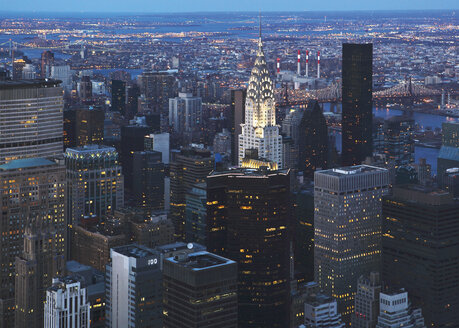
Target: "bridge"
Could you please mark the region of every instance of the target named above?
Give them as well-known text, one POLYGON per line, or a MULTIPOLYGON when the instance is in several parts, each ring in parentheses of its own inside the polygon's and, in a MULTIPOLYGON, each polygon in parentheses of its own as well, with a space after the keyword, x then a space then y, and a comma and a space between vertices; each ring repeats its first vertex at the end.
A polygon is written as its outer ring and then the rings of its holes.
POLYGON ((94 50, 99 51, 118 52, 122 52, 122 49, 113 48, 109 48, 102 46, 88 44, 83 40, 78 40, 71 42, 60 42, 59 44, 39 45, 31 42, 29 43, 22 43, 10 40, 6 41, 7 42, 0 43, 0 48, 3 46, 8 46, 10 54, 14 50, 25 48, 32 49, 50 50, 69 51, 78 51, 82 50, 85 46, 94 50), (80 46, 78 48, 74 46, 80 46))
MULTIPOLYGON (((312 90, 289 90, 285 88, 275 90, 276 102, 279 106, 306 105, 311 100, 316 100, 322 103, 329 102, 340 102, 342 98, 342 85, 340 81, 330 84, 327 88, 312 90)), ((390 102, 401 102, 412 101, 426 97, 435 97, 441 95, 441 91, 436 89, 429 88, 419 84, 412 83, 411 79, 406 79, 405 81, 393 87, 387 89, 375 91, 373 93, 373 101, 390 102)))

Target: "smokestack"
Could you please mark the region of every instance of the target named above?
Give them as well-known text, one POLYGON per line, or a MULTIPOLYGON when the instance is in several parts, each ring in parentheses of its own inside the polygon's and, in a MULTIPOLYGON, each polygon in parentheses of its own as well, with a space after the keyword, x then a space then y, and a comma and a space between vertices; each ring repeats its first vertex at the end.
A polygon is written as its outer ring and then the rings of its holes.
POLYGON ((320 49, 318 52, 317 59, 318 57, 317 72, 317 77, 319 80, 320 76, 320 49))
POLYGON ((310 51, 306 50, 306 71, 305 76, 308 77, 308 68, 309 56, 309 52, 310 51))
POLYGON ((277 75, 281 74, 280 73, 280 58, 277 58, 277 75))
POLYGON ((301 74, 301 57, 300 50, 298 50, 298 56, 297 71, 297 75, 300 76, 301 74))

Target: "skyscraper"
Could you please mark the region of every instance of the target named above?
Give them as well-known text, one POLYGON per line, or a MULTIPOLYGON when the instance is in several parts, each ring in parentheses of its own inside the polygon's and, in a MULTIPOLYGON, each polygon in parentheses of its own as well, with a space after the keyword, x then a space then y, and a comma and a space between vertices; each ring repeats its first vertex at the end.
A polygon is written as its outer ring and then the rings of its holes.
POLYGON ((79 222, 85 218, 89 218, 93 217, 100 218, 123 206, 124 202, 124 181, 118 161, 118 152, 112 147, 97 145, 88 145, 82 147, 68 148, 64 154, 67 171, 67 187, 68 203, 67 210, 69 219, 71 224, 79 222))
POLYGON ((315 103, 310 103, 307 109, 303 113, 299 129, 299 138, 298 142, 299 146, 299 170, 304 172, 304 176, 312 179, 314 176, 314 172, 318 169, 327 169, 328 145, 328 130, 325 118, 317 100, 315 103))
POLYGON ((66 277, 53 279, 53 284, 46 292, 46 300, 44 312, 44 327, 42 322, 40 323, 40 327, 49 328, 65 328, 69 327, 78 328, 90 328, 90 303, 88 302, 87 289, 82 286, 80 281, 74 277, 66 277))
POLYGON ((381 198, 388 191, 389 179, 388 171, 382 168, 360 165, 361 166, 345 167, 322 171, 316 171, 314 180, 315 186, 314 200, 315 206, 314 226, 315 230, 314 243, 315 241, 314 259, 315 279, 319 284, 324 293, 337 299, 339 312, 343 315, 343 321, 350 323, 350 316, 354 311, 354 301, 358 278, 371 272, 380 270, 381 250, 381 198))
POLYGON ((169 99, 176 96, 177 86, 176 78, 172 75, 167 73, 153 72, 144 72, 136 78, 141 91, 141 93, 145 96, 147 103, 147 107, 157 112, 166 113, 169 105, 169 99))
POLYGON ((57 81, 51 80, 26 80, 22 81, 0 81, 0 165, 15 159, 35 157, 42 157, 50 158, 62 155, 63 139, 63 92, 57 81))
POLYGON ((426 323, 430 327, 456 327, 459 322, 459 287, 457 274, 459 267, 459 201, 453 199, 452 195, 447 192, 417 185, 397 187, 393 189, 393 195, 385 197, 383 201, 383 280, 396 288, 406 288, 414 305, 422 308, 426 323))
POLYGON ((242 132, 239 136, 238 164, 242 166, 242 161, 245 155, 246 149, 258 149, 258 157, 277 163, 279 168, 283 168, 282 157, 282 137, 279 132, 280 127, 276 125, 275 106, 274 92, 264 53, 260 34, 258 45, 257 55, 248 86, 245 107, 245 119, 242 125, 242 132))
POLYGON ((175 153, 170 164, 170 181, 171 191, 170 195, 171 217, 176 230, 176 237, 183 240, 185 236, 185 220, 186 214, 185 210, 186 202, 186 193, 191 190, 194 184, 205 182, 206 177, 214 169, 214 158, 209 150, 197 148, 187 148, 175 153))
POLYGON ((404 165, 411 165, 414 161, 414 137, 413 139, 414 120, 411 118, 403 116, 395 116, 386 120, 384 126, 384 152, 386 155, 386 159, 391 167, 397 168, 404 165))
POLYGON ((237 318, 237 266, 236 262, 208 252, 198 252, 187 254, 181 254, 165 259, 163 263, 164 285, 163 297, 164 307, 164 328, 192 328, 197 327, 204 328, 209 327, 234 328, 238 327, 237 318))
POLYGON ((15 263, 16 257, 23 255, 23 240, 24 228, 28 219, 33 218, 38 222, 48 223, 52 224, 56 232, 55 237, 55 242, 56 251, 65 255, 66 247, 66 232, 67 226, 65 208, 66 197, 65 186, 65 166, 42 158, 15 160, 0 166, 0 186, 3 209, 0 215, 0 230, 2 234, 0 241, 0 264, 3 269, 0 272, 0 319, 4 327, 13 327, 14 317, 15 263))
POLYGON ((92 82, 90 78, 91 77, 86 75, 82 77, 80 82, 78 91, 80 99, 84 102, 84 101, 88 101, 92 99, 92 82))
POLYGON ((214 171, 207 178, 207 243, 208 250, 234 260, 238 263, 238 281, 239 327, 288 327, 289 317, 289 258, 290 232, 292 216, 292 206, 290 196, 290 170, 269 171, 265 167, 259 170, 249 169, 239 169, 220 172, 214 171))
POLYGON ((41 78, 45 78, 50 77, 51 69, 51 67, 54 63, 54 54, 50 51, 46 50, 48 51, 44 51, 41 55, 41 78))
POLYGON ((357 292, 355 298, 355 314, 352 318, 352 327, 363 328, 374 328, 376 324, 379 313, 379 304, 380 294, 382 287, 379 272, 372 272, 367 276, 362 275, 358 280, 357 287, 357 292))
POLYGON ((169 124, 173 129, 177 133, 191 132, 202 125, 202 99, 199 97, 194 97, 192 93, 181 93, 177 97, 169 99, 169 124))
POLYGON ((125 114, 126 118, 132 119, 137 113, 138 111, 138 99, 140 96, 140 89, 137 84, 133 84, 127 88, 126 110, 125 114))
POLYGON ((372 78, 373 44, 352 44, 344 43, 342 50, 342 162, 343 166, 358 165, 368 156, 372 156, 372 78))
POLYGON ((194 185, 186 194, 186 209, 185 232, 185 240, 188 242, 195 242, 201 244, 206 244, 206 227, 207 209, 206 204, 207 200, 206 195, 206 183, 199 183, 194 185))
POLYGON ((107 265, 106 276, 106 319, 108 327, 117 328, 135 327, 135 328, 158 327, 162 327, 162 274, 160 270, 159 256, 158 252, 143 246, 135 245, 129 245, 112 248, 110 252, 111 256, 111 262, 107 265))
POLYGON ((24 250, 22 255, 16 258, 15 297, 15 328, 39 328, 43 327, 43 316, 44 310, 43 306, 46 299, 46 289, 52 285, 52 279, 62 274, 65 269, 65 254, 57 248, 56 231, 49 222, 37 221, 32 218, 25 229, 24 236, 24 250))
POLYGON ((162 153, 155 151, 137 151, 133 153, 133 174, 132 195, 133 204, 138 207, 143 208, 148 215, 157 210, 164 210, 164 202, 165 196, 164 192, 165 182, 165 172, 164 163, 162 163, 162 153))
POLYGON ((247 91, 244 89, 238 89, 234 90, 231 90, 231 132, 231 143, 232 165, 238 165, 239 147, 239 136, 242 132, 241 124, 244 123, 245 113, 245 106, 247 91))
POLYGON ((327 296, 323 294, 314 294, 306 299, 304 306, 304 319, 305 327, 310 328, 320 328, 324 327, 329 328, 345 328, 345 324, 342 320, 337 308, 338 308, 336 300, 331 297, 327 296))
POLYGON ((111 109, 112 111, 117 112, 124 116, 125 115, 126 105, 126 82, 119 80, 112 80, 111 83, 111 109))

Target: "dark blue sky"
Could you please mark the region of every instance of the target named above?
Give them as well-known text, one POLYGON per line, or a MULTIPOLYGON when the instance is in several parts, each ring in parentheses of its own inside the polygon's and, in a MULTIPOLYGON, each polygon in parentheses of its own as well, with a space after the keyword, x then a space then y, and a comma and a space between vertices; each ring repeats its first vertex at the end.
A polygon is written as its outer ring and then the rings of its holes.
POLYGON ((24 11, 97 12, 141 12, 145 13, 166 12, 224 11, 265 11, 287 11, 324 10, 328 11, 341 10, 380 10, 441 9, 459 9, 459 0, 189 0, 0 0, 0 11, 24 11))

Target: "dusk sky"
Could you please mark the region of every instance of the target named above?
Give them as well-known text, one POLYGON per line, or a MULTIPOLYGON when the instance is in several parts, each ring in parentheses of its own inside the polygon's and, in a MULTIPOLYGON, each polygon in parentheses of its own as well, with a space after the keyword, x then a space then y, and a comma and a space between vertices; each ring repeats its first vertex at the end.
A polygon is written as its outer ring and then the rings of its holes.
POLYGON ((173 12, 220 11, 256 11, 260 9, 264 11, 305 11, 364 10, 405 10, 416 9, 420 10, 431 9, 458 9, 459 0, 387 0, 383 1, 377 0, 318 0, 314 1, 306 0, 203 0, 88 0, 71 1, 67 0, 0 0, 0 11, 19 11, 88 12, 134 12, 138 13, 173 12))

